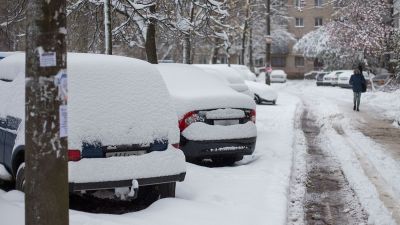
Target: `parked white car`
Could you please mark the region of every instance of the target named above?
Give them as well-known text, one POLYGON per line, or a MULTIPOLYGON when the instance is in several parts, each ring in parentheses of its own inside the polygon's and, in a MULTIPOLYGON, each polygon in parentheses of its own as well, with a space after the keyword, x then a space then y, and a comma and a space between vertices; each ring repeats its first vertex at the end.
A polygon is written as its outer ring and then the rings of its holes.
POLYGON ((330 72, 328 75, 324 76, 322 85, 325 86, 336 86, 338 85, 339 75, 347 70, 337 70, 330 72))
POLYGON ((287 73, 286 75, 285 71, 281 70, 273 70, 270 75, 270 79, 271 83, 285 83, 287 80, 287 73))
MULTIPOLYGON (((175 193, 175 185, 177 181, 183 181, 186 171, 184 154, 177 148, 179 141, 178 121, 166 86, 161 76, 155 67, 147 62, 126 57, 89 54, 70 53, 68 57, 68 151, 69 160, 68 168, 70 192, 93 190, 122 188, 127 191, 137 180, 139 190, 143 187, 152 188, 162 197, 173 197, 175 193)), ((9 179, 15 181, 17 189, 24 190, 25 110, 25 54, 15 54, 0 61, 0 110, 0 166, 0 170, 9 173, 9 179)))
MULTIPOLYGON (((354 72, 351 70, 347 70, 345 71, 339 75, 338 82, 338 86, 344 88, 350 88, 353 86, 349 84, 350 79, 354 72)), ((370 78, 375 76, 374 74, 363 71, 363 74, 365 79, 368 85, 369 81, 370 83, 370 78)))
POLYGON ((192 161, 196 161, 204 159, 210 159, 215 162, 230 165, 243 158, 243 155, 248 155, 253 153, 256 144, 257 130, 255 125, 256 107, 253 99, 237 92, 228 87, 225 83, 213 75, 197 67, 183 64, 159 64, 157 67, 166 83, 174 103, 179 120, 179 125, 181 133, 180 147, 185 154, 187 160, 192 161))
POLYGON ((254 98, 256 103, 259 104, 267 103, 275 105, 277 100, 278 96, 277 92, 268 85, 262 83, 251 81, 245 81, 250 90, 254 93, 254 98))
POLYGON ((245 65, 231 64, 231 68, 232 67, 237 71, 238 71, 242 78, 248 81, 256 81, 257 79, 256 75, 246 66, 245 65))
POLYGON ((248 87, 245 83, 245 81, 239 73, 234 69, 233 68, 223 64, 194 64, 193 66, 200 68, 209 73, 212 74, 225 82, 227 86, 228 86, 240 93, 247 95, 252 98, 254 98, 254 94, 248 87))

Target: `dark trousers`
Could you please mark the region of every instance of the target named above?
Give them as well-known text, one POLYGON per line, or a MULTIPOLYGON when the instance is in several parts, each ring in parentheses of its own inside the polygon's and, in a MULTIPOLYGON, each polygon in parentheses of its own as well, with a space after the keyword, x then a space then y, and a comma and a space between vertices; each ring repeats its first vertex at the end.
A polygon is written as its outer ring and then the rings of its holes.
POLYGON ((353 103, 354 101, 354 106, 358 109, 360 104, 361 94, 361 92, 353 92, 354 94, 354 98, 353 103))

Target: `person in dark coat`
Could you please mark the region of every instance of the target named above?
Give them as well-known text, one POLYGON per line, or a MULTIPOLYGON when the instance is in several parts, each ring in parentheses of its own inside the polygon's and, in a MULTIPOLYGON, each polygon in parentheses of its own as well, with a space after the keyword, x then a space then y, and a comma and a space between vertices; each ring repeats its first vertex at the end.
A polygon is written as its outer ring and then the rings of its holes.
POLYGON ((355 111, 355 110, 359 111, 360 100, 361 98, 361 94, 363 90, 363 86, 366 85, 366 81, 364 77, 361 73, 359 69, 355 69, 353 74, 350 79, 349 84, 352 85, 353 92, 354 94, 354 98, 353 102, 354 102, 353 110, 355 111))

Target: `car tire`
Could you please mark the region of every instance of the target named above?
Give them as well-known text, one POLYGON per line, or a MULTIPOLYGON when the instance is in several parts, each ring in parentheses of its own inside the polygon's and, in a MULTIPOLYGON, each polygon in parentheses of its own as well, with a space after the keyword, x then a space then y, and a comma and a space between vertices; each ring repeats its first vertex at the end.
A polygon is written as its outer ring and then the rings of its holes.
POLYGON ((276 100, 274 100, 273 102, 272 100, 272 105, 276 105, 276 100))
POLYGON ((254 97, 255 95, 255 100, 256 104, 261 104, 261 101, 258 95, 255 94, 254 97))
POLYGON ((15 186, 16 190, 18 190, 22 192, 24 192, 25 188, 25 174, 24 172, 25 168, 25 164, 24 162, 20 164, 17 171, 15 181, 16 179, 15 186))
POLYGON ((173 182, 169 183, 165 183, 157 185, 158 190, 160 199, 165 198, 173 198, 175 197, 176 183, 177 182, 173 182))

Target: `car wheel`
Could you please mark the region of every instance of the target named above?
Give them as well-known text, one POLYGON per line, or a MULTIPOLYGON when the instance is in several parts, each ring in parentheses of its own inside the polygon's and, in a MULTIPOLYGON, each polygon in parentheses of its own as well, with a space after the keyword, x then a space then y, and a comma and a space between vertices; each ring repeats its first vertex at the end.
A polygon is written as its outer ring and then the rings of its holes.
POLYGON ((254 96, 256 97, 254 97, 256 104, 261 104, 261 101, 258 95, 255 94, 254 96))
POLYGON ((276 105, 276 100, 272 101, 272 104, 275 105, 276 105))
POLYGON ((16 175, 16 179, 15 186, 16 190, 18 190, 24 192, 25 188, 25 176, 24 172, 25 168, 25 163, 21 163, 19 167, 18 168, 16 175))
POLYGON ((175 197, 176 183, 177 182, 172 182, 170 183, 165 183, 157 185, 158 190, 160 198, 160 199, 165 198, 173 198, 175 197))

